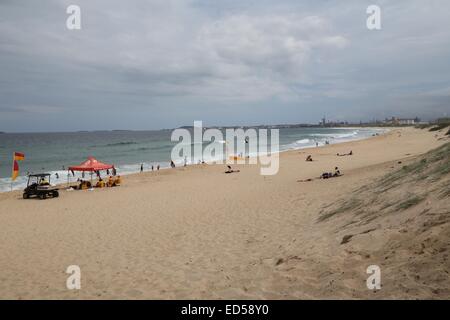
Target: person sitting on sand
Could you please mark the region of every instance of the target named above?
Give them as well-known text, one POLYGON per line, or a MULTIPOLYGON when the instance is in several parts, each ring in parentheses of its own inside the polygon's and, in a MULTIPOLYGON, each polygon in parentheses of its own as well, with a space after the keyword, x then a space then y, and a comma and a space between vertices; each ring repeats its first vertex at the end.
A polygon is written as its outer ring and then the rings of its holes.
POLYGON ((108 187, 112 187, 114 183, 114 180, 112 176, 109 176, 108 182, 107 185, 108 187))
POLYGON ((176 167, 174 162, 173 161, 172 159, 170 164, 172 168, 175 168, 176 167))
POLYGON ((240 170, 233 170, 230 165, 227 165, 228 170, 224 172, 227 174, 231 173, 240 172, 240 170))
POLYGON ((308 155, 306 159, 307 162, 313 161, 313 160, 311 155, 308 155))
POLYGON ((121 184, 121 177, 119 174, 115 180, 113 186, 120 186, 121 184))
POLYGON ((104 188, 105 186, 105 181, 104 183, 103 179, 100 178, 96 185, 97 188, 104 188))
POLYGON ((80 178, 80 183, 78 187, 79 190, 85 190, 91 188, 91 183, 89 181, 85 181, 81 179, 80 178))

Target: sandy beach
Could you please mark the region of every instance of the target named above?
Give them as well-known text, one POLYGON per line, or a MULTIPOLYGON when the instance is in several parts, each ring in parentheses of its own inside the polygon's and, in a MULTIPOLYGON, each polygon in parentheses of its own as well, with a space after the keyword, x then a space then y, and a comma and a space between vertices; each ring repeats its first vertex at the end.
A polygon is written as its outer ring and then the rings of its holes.
POLYGON ((124 176, 122 187, 99 189, 92 191, 62 191, 59 198, 44 200, 23 200, 20 191, 0 194, 0 299, 320 299, 364 298, 383 299, 405 298, 450 299, 450 263, 448 258, 450 238, 450 200, 433 191, 437 185, 448 185, 449 173, 437 182, 403 183, 382 191, 374 201, 370 200, 377 181, 418 160, 424 154, 449 142, 446 131, 436 132, 411 128, 399 128, 382 135, 364 140, 281 153, 279 174, 272 176, 259 175, 259 165, 234 165, 240 173, 224 174, 225 165, 200 165, 124 176), (382 276, 382 290, 369 290, 366 285, 368 265, 380 265, 382 276), (81 290, 66 289, 66 267, 77 264, 81 269, 81 290), (319 177, 323 171, 333 171, 336 165, 344 175, 333 179, 302 180, 319 177), (409 193, 429 191, 416 204, 401 206, 409 193), (348 153, 352 149, 353 156, 337 157, 336 153, 348 153), (306 155, 312 155, 313 162, 305 162, 306 155))

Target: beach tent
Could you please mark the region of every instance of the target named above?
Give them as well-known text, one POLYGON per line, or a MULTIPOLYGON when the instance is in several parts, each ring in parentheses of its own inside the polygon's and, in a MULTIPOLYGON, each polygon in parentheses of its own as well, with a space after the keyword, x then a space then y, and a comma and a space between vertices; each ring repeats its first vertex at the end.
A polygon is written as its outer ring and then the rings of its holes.
MULTIPOLYGON (((68 168, 68 172, 71 171, 79 171, 86 172, 86 171, 90 172, 91 181, 92 183, 92 174, 95 172, 100 172, 98 171, 113 169, 114 165, 103 163, 99 161, 93 157, 88 157, 88 159, 79 165, 77 166, 72 166, 68 168)), ((68 174, 67 176, 68 180, 67 182, 69 186, 70 180, 70 175, 68 174)))
POLYGON ((114 165, 106 164, 99 161, 93 157, 88 157, 88 159, 79 165, 77 166, 72 166, 68 168, 68 170, 73 171, 85 171, 94 172, 98 171, 111 169, 114 168, 114 165))

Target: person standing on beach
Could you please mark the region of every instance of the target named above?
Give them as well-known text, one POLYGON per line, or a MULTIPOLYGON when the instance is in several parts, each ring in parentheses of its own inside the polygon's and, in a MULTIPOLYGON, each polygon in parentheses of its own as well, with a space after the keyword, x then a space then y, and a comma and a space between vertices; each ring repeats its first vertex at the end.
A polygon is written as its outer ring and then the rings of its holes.
POLYGON ((158 163, 157 167, 157 171, 161 170, 160 169, 160 165, 158 163))
POLYGON ((141 164, 140 167, 140 171, 142 174, 143 170, 143 164, 141 164))
POLYGON ((154 166, 152 164, 151 169, 152 173, 154 170, 154 166))

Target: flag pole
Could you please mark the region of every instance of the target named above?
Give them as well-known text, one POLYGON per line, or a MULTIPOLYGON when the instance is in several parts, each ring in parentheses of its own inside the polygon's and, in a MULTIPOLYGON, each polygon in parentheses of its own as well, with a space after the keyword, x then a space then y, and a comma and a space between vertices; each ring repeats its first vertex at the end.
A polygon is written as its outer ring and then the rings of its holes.
POLYGON ((13 155, 12 160, 13 158, 12 165, 12 169, 11 182, 10 189, 12 190, 10 190, 12 193, 13 189, 13 178, 14 164, 15 156, 14 158, 14 153, 13 151, 13 155))

